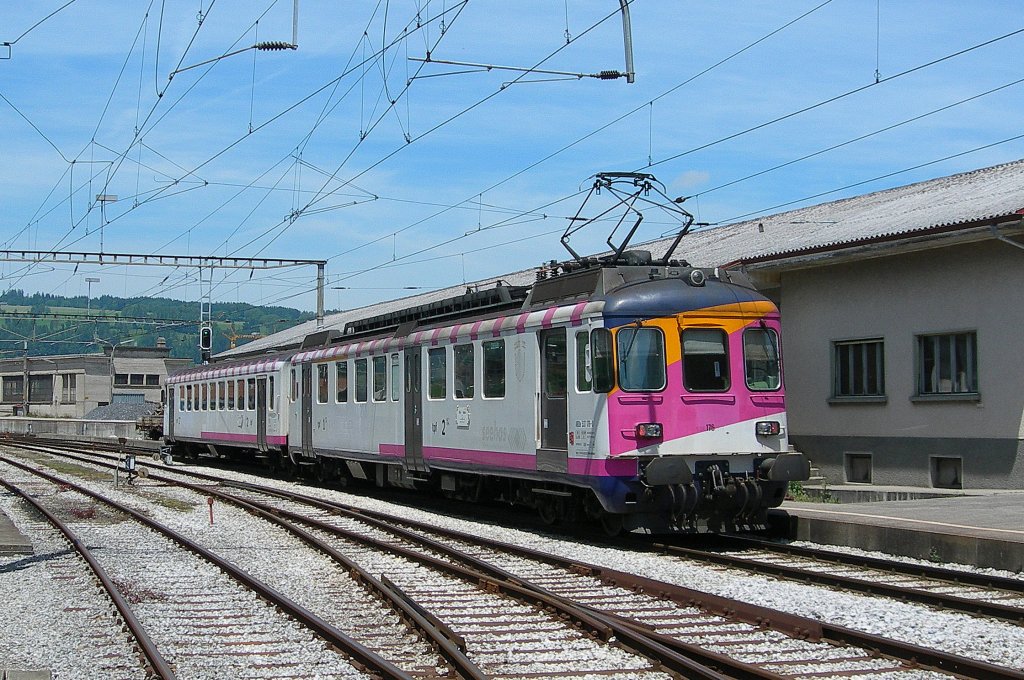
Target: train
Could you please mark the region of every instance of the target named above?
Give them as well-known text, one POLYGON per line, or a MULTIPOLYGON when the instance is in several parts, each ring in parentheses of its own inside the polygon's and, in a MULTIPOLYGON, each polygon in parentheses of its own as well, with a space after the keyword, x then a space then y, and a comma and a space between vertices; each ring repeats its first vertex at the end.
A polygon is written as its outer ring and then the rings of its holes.
POLYGON ((347 324, 344 330, 309 335, 298 349, 188 369, 169 377, 164 412, 164 438, 175 455, 212 455, 259 460, 323 480, 364 480, 377 486, 428 490, 461 501, 500 501, 535 509, 545 522, 596 520, 609 534, 639 529, 655 532, 719 530, 763 524, 768 509, 782 504, 789 482, 808 479, 809 460, 788 445, 779 310, 769 299, 723 272, 672 261, 653 261, 649 253, 630 251, 624 259, 551 267, 531 286, 495 286, 347 324))
POLYGON ((717 531, 765 525, 768 509, 782 504, 790 482, 808 480, 811 463, 788 443, 779 309, 735 271, 696 267, 671 257, 694 220, 651 174, 608 171, 595 175, 592 187, 560 240, 574 260, 544 264, 530 285, 493 284, 445 299, 364 318, 308 335, 297 349, 189 369, 169 377, 164 412, 164 434, 170 455, 212 455, 255 460, 321 481, 362 481, 384 487, 428 490, 459 502, 503 502, 535 509, 546 524, 567 521, 597 522, 609 535, 624 531, 675 532, 717 531), (682 228, 661 256, 628 247, 648 208, 682 221, 682 228), (613 251, 600 257, 582 257, 568 242, 582 227, 604 221, 615 223, 606 241, 613 251), (611 206, 588 218, 581 213, 595 195, 611 199, 611 206), (606 219, 621 210, 619 221, 606 219))

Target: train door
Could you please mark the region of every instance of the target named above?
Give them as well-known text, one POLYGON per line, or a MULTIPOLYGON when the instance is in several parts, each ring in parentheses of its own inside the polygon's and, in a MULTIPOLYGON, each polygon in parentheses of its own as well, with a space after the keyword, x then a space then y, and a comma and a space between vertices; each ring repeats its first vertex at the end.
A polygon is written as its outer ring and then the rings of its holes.
POLYGON ((167 385, 166 389, 167 397, 166 411, 167 415, 165 433, 165 437, 169 439, 174 439, 174 423, 176 412, 176 402, 178 395, 179 385, 167 385))
POLYGON ((314 456, 312 436, 312 397, 313 391, 312 364, 308 362, 301 365, 301 390, 300 394, 301 412, 301 455, 310 457, 314 456))
POLYGON ((564 328, 554 329, 542 330, 539 335, 541 359, 540 411, 541 423, 541 448, 537 457, 537 468, 542 471, 567 472, 567 356, 566 333, 564 328))
POLYGON ((257 378, 256 387, 256 423, 257 447, 260 452, 268 452, 267 439, 267 408, 268 404, 267 391, 267 380, 265 376, 261 376, 257 378))
POLYGON ((421 349, 416 347, 405 350, 405 463, 408 470, 426 471, 427 467, 423 458, 422 391, 421 349))

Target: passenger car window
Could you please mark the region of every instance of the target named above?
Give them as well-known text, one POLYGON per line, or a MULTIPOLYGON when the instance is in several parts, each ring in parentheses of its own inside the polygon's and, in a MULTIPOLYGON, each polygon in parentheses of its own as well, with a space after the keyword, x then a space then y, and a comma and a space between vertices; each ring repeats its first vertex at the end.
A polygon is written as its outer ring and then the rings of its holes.
POLYGON ((616 335, 616 347, 618 359, 618 380, 620 388, 626 391, 658 391, 664 389, 666 383, 664 338, 660 330, 656 328, 623 327, 619 329, 616 335))
POLYGON ((472 399, 474 395, 474 375, 475 371, 474 360, 474 346, 471 344, 455 345, 453 349, 454 369, 454 398, 459 399, 472 399))
POLYGON ((773 329, 766 328, 760 329, 747 329, 744 333, 743 337, 745 376, 747 387, 753 391, 773 391, 779 389, 781 384, 780 363, 778 349, 778 339, 773 329))
POLYGON ((503 338, 498 340, 486 341, 482 343, 483 357, 483 397, 488 398, 503 398, 505 394, 506 362, 505 357, 505 342, 503 338))
POLYGON ((429 350, 428 354, 429 368, 429 386, 428 397, 431 399, 444 399, 446 396, 446 353, 445 348, 435 348, 429 350))
POLYGON ((681 333, 684 385, 687 390, 701 392, 729 390, 730 385, 728 355, 727 346, 727 334, 722 329, 708 328, 687 328, 681 333))

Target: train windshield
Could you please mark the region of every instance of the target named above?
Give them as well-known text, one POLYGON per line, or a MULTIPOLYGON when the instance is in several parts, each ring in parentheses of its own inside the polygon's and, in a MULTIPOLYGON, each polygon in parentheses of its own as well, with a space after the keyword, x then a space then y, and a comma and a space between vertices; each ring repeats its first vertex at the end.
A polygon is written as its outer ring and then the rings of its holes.
POLYGON ((620 388, 626 391, 658 391, 664 388, 666 380, 664 339, 660 330, 655 328, 638 328, 630 326, 621 328, 616 334, 618 362, 618 380, 620 388))
POLYGON ((753 391, 772 391, 777 390, 781 387, 780 366, 778 347, 778 339, 774 330, 767 328, 748 329, 744 332, 743 339, 746 382, 749 389, 753 391))

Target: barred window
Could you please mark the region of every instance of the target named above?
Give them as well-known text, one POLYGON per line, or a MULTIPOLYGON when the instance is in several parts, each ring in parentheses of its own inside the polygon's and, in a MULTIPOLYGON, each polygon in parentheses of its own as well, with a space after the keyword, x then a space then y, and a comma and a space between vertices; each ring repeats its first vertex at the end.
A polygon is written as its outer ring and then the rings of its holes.
POLYGON ((833 383, 833 396, 839 397, 885 396, 884 353, 884 344, 881 338, 834 342, 833 383))
POLYGON ((923 395, 950 394, 975 394, 979 392, 977 369, 977 341, 975 332, 951 334, 922 335, 917 337, 918 351, 918 394, 923 395))

